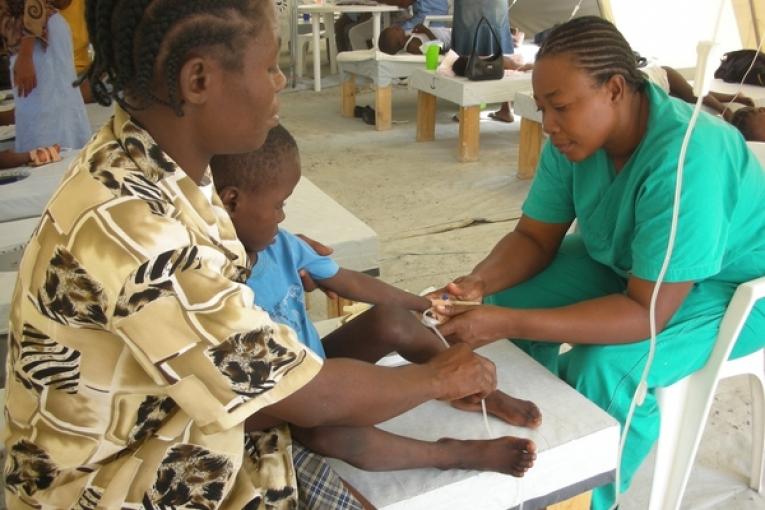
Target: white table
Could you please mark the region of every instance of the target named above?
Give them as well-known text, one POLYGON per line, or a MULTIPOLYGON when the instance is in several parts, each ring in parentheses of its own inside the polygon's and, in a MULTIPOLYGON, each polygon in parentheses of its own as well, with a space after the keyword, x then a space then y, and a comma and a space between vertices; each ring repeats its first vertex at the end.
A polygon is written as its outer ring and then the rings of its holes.
POLYGON ((384 13, 396 12, 402 9, 396 6, 382 4, 378 5, 338 5, 330 3, 311 5, 299 5, 297 9, 299 13, 307 13, 311 14, 313 46, 314 90, 318 92, 321 88, 320 55, 319 47, 320 41, 320 23, 323 18, 330 48, 330 54, 333 55, 330 65, 333 73, 337 71, 337 64, 334 57, 337 53, 335 45, 334 24, 334 13, 371 13, 373 17, 373 46, 377 48, 381 27, 380 17, 384 13))
MULTIPOLYGON (((478 350, 496 364, 499 388, 513 396, 534 401, 543 413, 542 425, 536 430, 511 426, 493 417, 489 418, 494 437, 509 435, 532 438, 537 445, 538 457, 534 467, 521 479, 496 473, 461 470, 416 469, 399 471, 373 472, 362 471, 336 459, 330 459, 333 468, 377 507, 384 510, 420 510, 461 509, 504 510, 523 503, 525 509, 536 509, 570 499, 612 481, 616 467, 620 426, 614 419, 509 342, 499 341, 478 350)), ((481 414, 459 411, 440 401, 430 401, 380 425, 381 430, 429 441, 444 437, 467 439, 482 439, 486 437, 481 414)), ((589 508, 585 497, 580 505, 569 504, 564 508, 589 508)))

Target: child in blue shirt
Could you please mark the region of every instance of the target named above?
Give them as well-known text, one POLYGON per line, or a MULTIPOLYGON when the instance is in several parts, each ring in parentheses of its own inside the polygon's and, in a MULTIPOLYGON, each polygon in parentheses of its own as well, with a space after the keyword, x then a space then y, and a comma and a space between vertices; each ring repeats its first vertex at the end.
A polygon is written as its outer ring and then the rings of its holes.
MULTIPOLYGON (((320 356, 354 358, 373 363, 394 351, 413 363, 423 363, 445 348, 437 337, 420 323, 412 311, 423 312, 432 306, 429 299, 411 294, 365 274, 340 268, 328 257, 319 255, 300 238, 277 227, 285 218, 283 206, 300 179, 300 162, 296 142, 284 127, 278 126, 271 130, 263 147, 253 153, 214 157, 210 163, 216 189, 250 258, 252 272, 246 283, 254 290, 256 304, 268 312, 274 320, 288 325, 294 329, 299 339, 320 356), (321 339, 307 316, 300 273, 303 269, 324 288, 350 299, 376 304, 373 308, 321 339)), ((305 446, 323 455, 339 458, 362 469, 387 470, 426 467, 492 470, 520 477, 534 464, 536 446, 531 440, 512 437, 470 441, 445 439, 432 443, 399 436, 371 427, 322 427, 305 429, 292 425, 293 434, 305 446)), ((531 402, 516 399, 496 390, 485 399, 488 412, 514 425, 536 427, 542 421, 539 409, 531 402)), ((461 409, 480 410, 480 403, 462 401, 452 404, 461 409)))

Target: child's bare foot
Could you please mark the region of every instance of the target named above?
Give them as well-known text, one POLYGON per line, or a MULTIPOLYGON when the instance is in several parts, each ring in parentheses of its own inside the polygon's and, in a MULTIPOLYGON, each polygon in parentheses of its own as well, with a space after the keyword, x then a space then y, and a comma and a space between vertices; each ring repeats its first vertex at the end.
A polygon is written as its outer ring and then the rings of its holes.
POLYGON ((491 440, 459 440, 447 438, 438 439, 438 442, 455 454, 455 464, 446 467, 498 472, 518 477, 524 476, 525 472, 532 467, 536 458, 536 444, 529 439, 507 436, 491 440))
MULTIPOLYGON (((487 413, 492 415, 512 425, 532 428, 536 428, 541 424, 542 416, 540 409, 533 402, 512 397, 500 391, 495 391, 486 398, 486 403, 487 413)), ((480 402, 474 402, 463 399, 451 401, 451 405, 457 409, 480 412, 481 408, 480 402)))

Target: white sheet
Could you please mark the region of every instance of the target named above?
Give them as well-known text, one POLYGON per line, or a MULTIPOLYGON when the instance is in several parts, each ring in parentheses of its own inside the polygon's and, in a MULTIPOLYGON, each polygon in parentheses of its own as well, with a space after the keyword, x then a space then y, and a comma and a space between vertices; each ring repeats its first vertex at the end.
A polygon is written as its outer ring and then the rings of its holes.
MULTIPOLYGON (((616 421, 534 361, 509 342, 501 341, 478 350, 496 363, 499 387, 513 396, 534 401, 543 412, 543 423, 537 431, 510 426, 492 417, 490 423, 495 436, 510 435, 533 438, 539 448, 537 463, 522 480, 501 474, 459 470, 441 471, 434 469, 425 469, 385 472, 364 472, 335 459, 329 461, 340 475, 381 509, 433 509, 476 508, 486 510, 511 508, 521 502, 545 497, 582 482, 575 490, 581 493, 593 487, 586 482, 602 474, 601 482, 608 479, 615 468, 619 437, 619 427, 616 421)), ((459 411, 442 402, 430 401, 379 426, 384 430, 424 440, 435 440, 442 437, 480 439, 485 437, 481 414, 459 411)), ((564 490, 558 499, 554 496, 543 504, 573 496, 564 490)))
POLYGON ((23 172, 28 173, 28 177, 15 182, 0 185, 0 222, 6 222, 25 218, 36 217, 41 215, 48 201, 57 187, 70 164, 79 151, 64 151, 62 155, 63 159, 58 162, 38 167, 20 167, 23 172))

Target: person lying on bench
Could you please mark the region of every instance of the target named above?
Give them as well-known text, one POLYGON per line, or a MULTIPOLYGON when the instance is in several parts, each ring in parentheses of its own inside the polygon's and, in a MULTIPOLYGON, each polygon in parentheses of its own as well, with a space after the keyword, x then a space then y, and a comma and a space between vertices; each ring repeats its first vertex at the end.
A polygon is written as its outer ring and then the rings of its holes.
MULTIPOLYGON (((372 363, 394 351, 413 363, 423 363, 446 348, 439 339, 421 323, 411 311, 423 312, 432 306, 429 299, 406 292, 365 274, 340 268, 330 258, 318 255, 301 240, 277 226, 285 217, 283 206, 300 179, 300 162, 296 141, 283 126, 277 126, 271 130, 263 147, 257 151, 238 155, 216 156, 209 162, 217 191, 250 258, 253 270, 246 283, 254 290, 256 304, 269 313, 274 321, 289 325, 306 345, 323 358, 345 357, 358 359, 372 363), (377 304, 321 340, 309 319, 305 308, 300 272, 304 267, 322 287, 348 298, 377 304)), ((533 441, 524 438, 502 437, 491 440, 468 440, 442 439, 436 442, 422 441, 389 433, 373 427, 329 427, 303 428, 292 425, 293 436, 310 449, 322 455, 339 458, 359 468, 369 470, 388 470, 430 467, 486 470, 521 476, 532 466, 536 457, 536 447, 533 441)), ((486 398, 487 411, 513 425, 536 428, 541 422, 541 413, 534 403, 513 398, 496 390, 486 398)), ((456 408, 479 411, 481 402, 458 401, 452 403, 456 408)), ((480 420, 476 420, 476 433, 481 434, 480 420)))
POLYGON ((419 55, 424 54, 423 47, 427 43, 433 41, 441 42, 441 54, 449 50, 451 43, 451 29, 446 27, 427 27, 421 24, 417 24, 410 32, 405 31, 404 28, 398 25, 393 25, 386 28, 381 32, 378 43, 380 51, 392 55, 404 53, 419 55))

